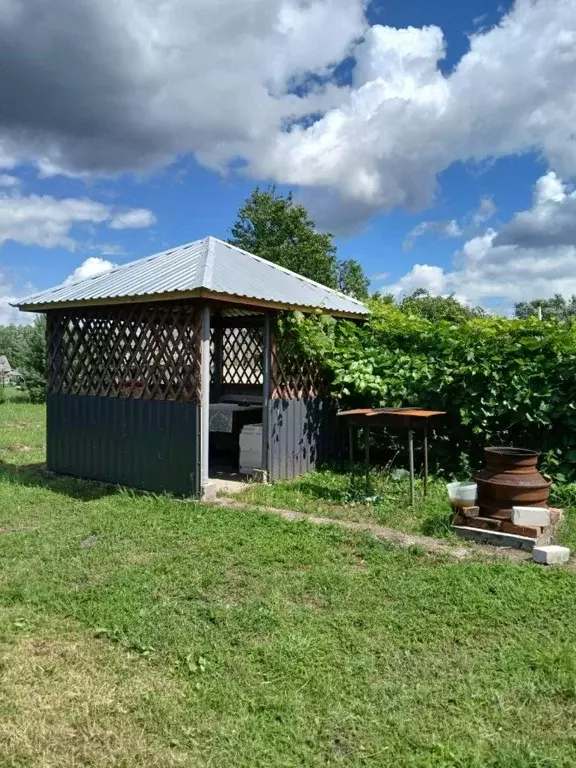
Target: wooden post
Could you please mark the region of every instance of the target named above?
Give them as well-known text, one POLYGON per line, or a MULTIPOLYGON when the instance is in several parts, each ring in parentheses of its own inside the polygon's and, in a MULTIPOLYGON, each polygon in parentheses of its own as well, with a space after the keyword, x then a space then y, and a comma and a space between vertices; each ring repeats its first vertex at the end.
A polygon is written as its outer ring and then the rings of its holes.
POLYGON ((270 479, 269 432, 269 408, 271 392, 271 360, 272 354, 271 331, 271 319, 269 315, 264 316, 263 335, 263 362, 262 366, 263 376, 263 403, 262 426, 262 467, 267 473, 267 478, 270 479))
POLYGON ((213 396, 214 402, 218 402, 222 394, 223 386, 223 355, 223 328, 219 322, 215 327, 213 337, 214 341, 213 360, 214 364, 213 387, 213 396))
POLYGON ((414 443, 413 436, 414 434, 412 429, 408 429, 408 434, 409 458, 410 482, 410 491, 411 505, 414 506, 415 500, 415 488, 414 465, 414 443))
POLYGON ((209 435, 210 413, 210 370, 211 366, 210 353, 210 311, 209 307, 203 307, 202 314, 201 353, 201 484, 203 489, 209 484, 209 435))

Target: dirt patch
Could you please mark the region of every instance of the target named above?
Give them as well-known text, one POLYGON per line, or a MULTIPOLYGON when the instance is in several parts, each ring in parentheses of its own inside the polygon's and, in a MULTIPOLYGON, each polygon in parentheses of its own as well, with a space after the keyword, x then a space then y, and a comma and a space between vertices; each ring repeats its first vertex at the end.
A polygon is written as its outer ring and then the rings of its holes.
POLYGON ((512 549, 489 546, 477 545, 473 547, 464 547, 455 545, 427 536, 405 534, 397 530, 375 524, 357 522, 339 519, 315 516, 291 510, 252 505, 227 498, 220 498, 206 503, 218 506, 250 512, 257 511, 275 515, 289 521, 305 521, 318 525, 334 525, 350 530, 367 533, 382 541, 392 543, 402 548, 420 551, 424 554, 442 555, 455 560, 498 558, 519 562, 532 559, 528 553, 512 549))
POLYGON ((18 443, 6 447, 5 450, 14 453, 26 453, 32 451, 32 449, 30 446, 23 444, 18 444, 18 443))
POLYGON ((133 654, 60 626, 44 635, 35 632, 35 636, 18 638, 15 643, 0 645, 0 662, 3 673, 3 700, 10 705, 3 708, 0 720, 0 753, 10 757, 10 765, 55 768, 89 765, 98 768, 120 765, 157 768, 197 764, 192 754, 172 745, 166 735, 155 731, 154 706, 165 707, 167 701, 177 703, 183 696, 174 680, 133 654))

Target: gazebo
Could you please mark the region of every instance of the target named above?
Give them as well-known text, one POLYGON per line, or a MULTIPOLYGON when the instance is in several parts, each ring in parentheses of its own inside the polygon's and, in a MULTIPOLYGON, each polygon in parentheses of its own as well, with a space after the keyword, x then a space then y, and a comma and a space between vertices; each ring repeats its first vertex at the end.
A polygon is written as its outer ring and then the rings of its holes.
POLYGON ((50 471, 151 491, 201 496, 218 465, 242 469, 241 445, 248 444, 253 469, 263 470, 270 481, 295 477, 313 469, 319 460, 329 458, 335 446, 335 412, 322 387, 322 377, 311 362, 290 351, 290 345, 277 343, 276 318, 284 310, 322 313, 361 321, 369 311, 361 302, 210 236, 120 267, 104 274, 33 294, 16 304, 23 311, 46 312, 48 361, 47 400, 47 466, 50 471))

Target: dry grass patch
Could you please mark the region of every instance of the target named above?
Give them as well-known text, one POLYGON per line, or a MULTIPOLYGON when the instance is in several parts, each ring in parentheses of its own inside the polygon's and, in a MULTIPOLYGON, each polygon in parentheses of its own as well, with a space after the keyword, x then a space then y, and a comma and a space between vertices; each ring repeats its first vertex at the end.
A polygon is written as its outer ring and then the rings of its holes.
POLYGON ((34 766, 40 768, 64 768, 70 766, 175 766, 194 765, 188 748, 185 753, 176 748, 170 734, 158 732, 154 712, 182 702, 183 695, 175 680, 134 654, 92 638, 59 621, 48 628, 12 638, 0 643, 0 660, 2 671, 2 701, 0 708, 0 764, 7 767, 34 766))

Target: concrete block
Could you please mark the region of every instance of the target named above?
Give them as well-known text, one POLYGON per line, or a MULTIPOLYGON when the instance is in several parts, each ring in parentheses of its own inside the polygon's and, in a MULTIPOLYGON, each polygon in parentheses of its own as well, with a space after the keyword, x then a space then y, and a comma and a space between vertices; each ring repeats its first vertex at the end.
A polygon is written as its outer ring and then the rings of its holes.
POLYGON ((518 526, 539 527, 543 528, 550 525, 550 512, 547 508, 533 507, 523 507, 513 506, 512 519, 513 524, 518 526))
POLYGON ((475 542, 480 544, 493 546, 513 548, 531 552, 534 548, 536 543, 535 539, 506 533, 499 531, 482 530, 468 526, 454 526, 452 530, 458 536, 475 542))
POLYGON ((570 555, 570 551, 568 548, 557 545, 550 545, 546 546, 538 546, 533 549, 532 555, 535 562, 547 565, 560 565, 568 562, 570 555))

